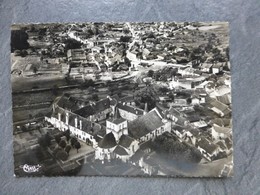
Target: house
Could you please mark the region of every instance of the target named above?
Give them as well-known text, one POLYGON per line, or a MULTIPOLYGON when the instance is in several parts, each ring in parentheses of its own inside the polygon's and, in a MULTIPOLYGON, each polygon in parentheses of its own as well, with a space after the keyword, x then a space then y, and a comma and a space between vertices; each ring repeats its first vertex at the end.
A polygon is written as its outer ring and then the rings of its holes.
POLYGON ((195 86, 193 81, 185 78, 184 79, 182 78, 173 78, 175 79, 170 82, 169 83, 169 88, 171 89, 178 88, 191 89, 195 87, 193 86, 195 86))
POLYGON ((106 98, 95 102, 90 102, 90 104, 79 109, 74 111, 74 113, 87 119, 91 121, 93 121, 97 122, 103 120, 104 120, 110 116, 110 114, 113 114, 114 110, 113 111, 113 107, 111 104, 111 100, 110 98, 106 98))
POLYGON ((214 140, 222 140, 230 136, 231 134, 231 128, 229 127, 225 127, 219 126, 214 124, 211 129, 211 133, 213 141, 214 140))
POLYGON ((212 100, 210 104, 211 105, 210 108, 211 110, 222 117, 229 115, 231 112, 230 108, 226 105, 217 100, 212 100))
POLYGON ((114 134, 111 132, 107 134, 98 142, 98 145, 95 151, 95 159, 101 160, 103 164, 104 163, 104 159, 105 160, 109 161, 115 157, 115 154, 113 152, 115 149, 117 145, 117 143, 115 139, 114 134))
POLYGON ((176 135, 177 135, 178 138, 183 139, 185 130, 185 127, 178 125, 173 125, 171 129, 172 132, 176 135))
POLYGON ((211 142, 206 138, 202 137, 203 138, 199 138, 196 144, 197 148, 206 159, 210 161, 216 156, 217 156, 220 150, 220 146, 218 146, 218 145, 211 142))
POLYGON ((98 143, 98 145, 95 152, 95 159, 100 159, 103 163, 105 159, 109 161, 112 159, 120 159, 124 162, 127 162, 130 158, 139 148, 138 141, 129 136, 128 135, 128 122, 117 114, 117 115, 110 119, 106 120, 106 134, 98 143))
POLYGON ((74 63, 78 63, 86 61, 87 58, 84 50, 82 49, 69 49, 67 52, 67 57, 69 62, 74 63))
POLYGON ((201 135, 201 132, 197 129, 192 127, 186 126, 186 128, 184 132, 182 138, 183 136, 183 140, 195 146, 197 142, 201 135))
POLYGON ((200 121, 197 121, 190 124, 196 128, 200 128, 198 129, 204 128, 208 126, 206 122, 202 120, 198 120, 200 121))
POLYGON ((95 137, 99 132, 103 130, 101 125, 91 122, 84 118, 79 116, 78 115, 74 113, 59 107, 57 107, 50 117, 45 117, 45 120, 50 123, 55 127, 62 131, 70 130, 71 134, 73 135, 82 141, 87 143, 91 143, 94 147, 98 143, 96 142, 95 137))
POLYGON ((170 131, 170 125, 168 128, 166 121, 164 124, 163 119, 159 112, 155 109, 152 110, 143 116, 140 117, 134 120, 129 122, 129 135, 141 143, 142 142, 146 142, 160 135, 164 132, 166 131, 170 131))
POLYGON ((135 107, 131 105, 129 105, 124 102, 122 103, 118 103, 117 106, 120 116, 125 119, 129 121, 132 121, 145 114, 145 111, 141 109, 135 107))
POLYGON ((212 67, 213 65, 208 63, 204 63, 200 65, 200 69, 202 72, 211 73, 212 71, 212 67))
POLYGON ((212 68, 212 72, 213 74, 217 74, 223 71, 223 63, 217 63, 213 64, 212 68))

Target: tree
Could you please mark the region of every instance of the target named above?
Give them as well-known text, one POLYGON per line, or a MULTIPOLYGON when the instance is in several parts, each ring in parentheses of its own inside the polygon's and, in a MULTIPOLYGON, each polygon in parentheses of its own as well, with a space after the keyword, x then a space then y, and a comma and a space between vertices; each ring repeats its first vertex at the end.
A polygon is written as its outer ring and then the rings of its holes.
POLYGON ((78 150, 81 148, 81 144, 77 141, 74 146, 75 146, 76 150, 77 148, 77 152, 78 154, 78 150))
POLYGON ((66 147, 66 143, 65 140, 61 140, 59 143, 59 146, 64 149, 66 147))
POLYGON ((70 151, 72 147, 69 145, 68 144, 65 148, 65 151, 69 154, 70 151))
POLYGON ((33 73, 36 74, 38 70, 38 69, 35 65, 33 68, 33 73))
POLYGON ((50 147, 52 137, 51 136, 48 131, 44 136, 44 139, 48 147, 49 145, 50 147))
POLYGON ((56 153, 56 158, 57 158, 63 161, 67 160, 69 155, 68 154, 68 153, 63 150, 61 150, 56 153))
POLYGON ((67 130, 62 134, 66 137, 67 141, 69 141, 70 137, 70 130, 69 129, 67 130))
POLYGON ((76 142, 77 142, 77 139, 74 137, 72 137, 70 141, 72 146, 73 147, 74 147, 76 142))
POLYGON ((149 70, 147 74, 148 77, 153 77, 154 73, 154 71, 153 70, 149 70))
POLYGON ((68 38, 65 42, 65 50, 73 49, 77 49, 81 48, 82 43, 74 39, 69 38, 69 40, 68 38))
POLYGON ((59 144, 61 140, 61 135, 56 135, 55 137, 55 141, 59 144))

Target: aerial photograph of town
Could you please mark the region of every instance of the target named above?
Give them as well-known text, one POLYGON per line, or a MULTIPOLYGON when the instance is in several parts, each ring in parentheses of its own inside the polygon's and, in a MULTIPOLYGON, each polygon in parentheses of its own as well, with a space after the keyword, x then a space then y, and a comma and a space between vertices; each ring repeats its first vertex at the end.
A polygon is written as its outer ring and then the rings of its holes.
POLYGON ((231 96, 231 80, 229 54, 229 28, 227 22, 188 22, 116 23, 90 22, 82 23, 15 24, 11 28, 11 71, 13 114, 13 137, 14 173, 16 177, 41 176, 125 176, 158 177, 233 177, 232 109, 231 96))

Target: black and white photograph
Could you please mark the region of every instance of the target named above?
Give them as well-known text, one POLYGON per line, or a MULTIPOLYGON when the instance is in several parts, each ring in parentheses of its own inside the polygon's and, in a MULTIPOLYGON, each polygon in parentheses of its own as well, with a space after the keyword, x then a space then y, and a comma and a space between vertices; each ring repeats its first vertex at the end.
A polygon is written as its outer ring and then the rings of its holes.
POLYGON ((177 177, 233 177, 232 107, 231 96, 231 67, 229 57, 229 26, 227 22, 152 22, 148 23, 118 22, 89 22, 87 23, 59 23, 13 24, 11 28, 11 72, 13 112, 13 141, 14 173, 16 177, 65 176, 177 177))

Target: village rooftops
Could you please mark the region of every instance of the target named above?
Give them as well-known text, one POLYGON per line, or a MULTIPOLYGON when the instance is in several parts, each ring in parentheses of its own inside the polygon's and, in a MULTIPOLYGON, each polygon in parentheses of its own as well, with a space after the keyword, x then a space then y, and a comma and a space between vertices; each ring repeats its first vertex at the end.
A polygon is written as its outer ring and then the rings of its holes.
POLYGON ((224 139, 226 145, 228 149, 231 149, 232 147, 232 140, 228 137, 224 139))
POLYGON ((91 115, 99 113, 109 108, 110 108, 110 99, 108 98, 107 98, 100 100, 101 101, 91 103, 91 104, 77 110, 75 110, 75 113, 86 118, 91 115))
POLYGON ((172 128, 173 129, 181 133, 184 129, 184 127, 177 125, 173 125, 172 128))
POLYGON ((119 145, 125 147, 123 148, 128 148, 134 140, 134 139, 128 136, 129 135, 124 135, 124 133, 120 138, 118 145, 119 143, 119 145))
POLYGON ((127 120, 123 118, 119 118, 113 119, 115 118, 111 118, 106 120, 108 121, 115 124, 120 124, 125 121, 127 120))
POLYGON ((145 115, 140 117, 135 120, 130 122, 129 125, 129 133, 136 139, 138 139, 155 130, 164 125, 164 124, 162 121, 162 119, 158 114, 156 110, 153 110, 151 111, 145 115))
POLYGON ((56 100, 56 105, 58 105, 60 107, 73 112, 74 111, 80 108, 81 105, 85 104, 85 102, 75 99, 75 98, 64 95, 63 96, 56 100))
POLYGON ((199 140, 198 140, 197 144, 200 148, 204 149, 207 153, 211 154, 215 153, 214 152, 219 146, 213 143, 212 143, 207 139, 203 137, 199 140))
POLYGON ((212 127, 216 132, 226 134, 230 134, 231 132, 231 128, 223 127, 221 127, 217 125, 213 125, 213 127, 212 127))
POLYGON ((138 108, 124 104, 125 103, 118 103, 117 106, 119 109, 124 110, 133 114, 138 115, 139 115, 139 116, 144 114, 144 111, 138 108))
POLYGON ((227 114, 231 113, 231 111, 228 106, 224 104, 217 100, 212 100, 210 104, 211 104, 211 109, 215 112, 219 113, 219 111, 221 111, 223 115, 227 115, 227 114))
POLYGON ((218 141, 216 144, 223 150, 227 149, 226 148, 225 143, 224 145, 223 141, 218 141))
POLYGON ((68 117, 68 125, 69 125, 78 129, 91 135, 95 135, 99 133, 102 129, 102 126, 99 124, 90 122, 85 118, 77 115, 77 114, 67 111, 66 111, 62 108, 57 107, 55 110, 56 111, 52 113, 52 117, 59 119, 59 114, 60 116, 60 121, 64 123, 66 123, 66 114, 68 117), (77 125, 76 127, 75 121, 77 120, 77 125))
POLYGON ((232 120, 231 119, 221 118, 216 118, 212 119, 210 123, 213 125, 215 124, 215 125, 227 127, 231 127, 232 123, 232 120))

